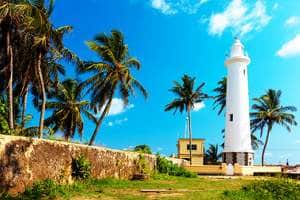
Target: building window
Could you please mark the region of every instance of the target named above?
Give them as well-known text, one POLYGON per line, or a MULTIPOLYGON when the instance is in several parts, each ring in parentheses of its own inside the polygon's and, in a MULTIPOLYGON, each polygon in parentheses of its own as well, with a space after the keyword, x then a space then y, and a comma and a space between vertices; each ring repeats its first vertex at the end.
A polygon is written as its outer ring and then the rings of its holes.
MULTIPOLYGON (((192 147, 191 150, 197 150, 197 145, 196 144, 192 144, 191 147, 192 147)), ((190 144, 187 145, 187 150, 190 150, 190 144)))
POLYGON ((229 116, 229 120, 232 122, 233 122, 233 118, 234 120, 233 115, 234 114, 230 114, 229 116))
POLYGON ((243 70, 244 76, 246 76, 246 70, 245 69, 243 70))

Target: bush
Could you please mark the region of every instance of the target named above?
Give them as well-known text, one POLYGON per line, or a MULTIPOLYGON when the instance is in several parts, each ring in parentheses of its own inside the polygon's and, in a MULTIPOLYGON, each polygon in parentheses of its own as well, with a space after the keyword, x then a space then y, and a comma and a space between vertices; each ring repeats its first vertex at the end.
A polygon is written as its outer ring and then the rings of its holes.
POLYGON ((161 157, 158 154, 157 159, 156 168, 159 173, 167 174, 173 176, 179 176, 193 178, 198 176, 194 173, 187 170, 182 167, 181 167, 176 164, 174 164, 170 161, 165 158, 161 157))
POLYGON ((149 162, 145 159, 145 156, 141 155, 139 155, 139 158, 137 162, 138 169, 139 173, 144 174, 150 174, 150 170, 151 171, 149 166, 149 162))
POLYGON ((81 180, 89 178, 91 173, 91 163, 83 156, 85 155, 81 155, 76 158, 72 160, 72 177, 78 180, 81 180))
POLYGON ((60 185, 54 182, 53 180, 47 179, 47 180, 36 182, 31 186, 33 187, 26 188, 25 192, 15 197, 13 197, 7 194, 4 194, 0 195, 0 199, 5 200, 30 200, 49 199, 55 199, 59 196, 65 196, 66 194, 64 188, 60 185))
POLYGON ((275 199, 278 200, 295 200, 300 199, 300 185, 298 184, 294 181, 286 179, 286 180, 281 179, 279 180, 272 180, 255 182, 245 186, 240 190, 238 191, 225 191, 224 193, 224 197, 226 198, 235 200, 240 199, 255 199, 260 200, 258 199, 271 200, 275 199))
POLYGON ((139 145, 134 148, 135 153, 136 152, 148 154, 152 154, 151 148, 149 146, 144 144, 145 145, 139 145))

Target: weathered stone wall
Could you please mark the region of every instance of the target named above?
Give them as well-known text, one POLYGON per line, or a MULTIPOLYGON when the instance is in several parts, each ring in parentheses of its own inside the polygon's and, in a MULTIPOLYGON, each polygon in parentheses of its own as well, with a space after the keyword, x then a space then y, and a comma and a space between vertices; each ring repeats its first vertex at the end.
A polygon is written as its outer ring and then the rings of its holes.
MULTIPOLYGON (((24 191, 25 187, 29 186, 35 181, 48 179, 53 179, 59 182, 72 182, 71 169, 72 160, 82 154, 90 161, 92 166, 91 175, 94 178, 105 178, 112 177, 122 179, 130 179, 138 170, 139 153, 120 151, 99 147, 89 147, 84 145, 74 144, 63 142, 43 140, 27 138, 0 135, 0 189, 6 190, 13 194, 24 191)), ((156 158, 152 155, 144 155, 150 169, 154 169, 156 158)))

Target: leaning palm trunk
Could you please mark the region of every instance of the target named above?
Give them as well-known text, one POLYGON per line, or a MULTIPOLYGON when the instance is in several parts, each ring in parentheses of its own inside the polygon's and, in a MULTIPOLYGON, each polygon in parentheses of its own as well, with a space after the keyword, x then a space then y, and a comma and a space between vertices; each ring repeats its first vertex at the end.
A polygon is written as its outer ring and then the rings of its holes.
POLYGON ((22 113, 21 120, 22 120, 21 124, 21 128, 24 129, 25 125, 25 118, 27 107, 28 91, 28 86, 26 86, 25 93, 23 97, 22 98, 22 113))
POLYGON ((191 117, 190 108, 188 108, 188 122, 189 138, 189 147, 190 165, 192 165, 192 138, 191 123, 191 117))
POLYGON ((262 166, 264 166, 264 162, 265 158, 263 157, 265 157, 265 153, 269 139, 270 134, 272 127, 270 126, 268 126, 268 129, 266 138, 263 149, 262 154, 261 160, 262 164, 262 166))
POLYGON ((6 37, 7 43, 7 54, 9 58, 9 74, 8 91, 8 95, 9 113, 9 127, 11 130, 14 129, 14 118, 13 113, 14 115, 13 106, 13 51, 11 45, 11 43, 10 34, 8 30, 6 37))
POLYGON ((38 59, 37 68, 39 79, 42 95, 42 102, 40 115, 39 130, 39 138, 42 138, 43 136, 44 123, 44 119, 46 103, 46 94, 44 81, 42 72, 41 68, 42 56, 42 52, 39 52, 38 59))
POLYGON ((112 96, 107 103, 104 110, 103 111, 99 119, 96 124, 96 127, 90 140, 89 144, 90 146, 93 145, 94 142, 97 134, 107 113, 109 112, 111 106, 112 98, 113 100, 112 96))

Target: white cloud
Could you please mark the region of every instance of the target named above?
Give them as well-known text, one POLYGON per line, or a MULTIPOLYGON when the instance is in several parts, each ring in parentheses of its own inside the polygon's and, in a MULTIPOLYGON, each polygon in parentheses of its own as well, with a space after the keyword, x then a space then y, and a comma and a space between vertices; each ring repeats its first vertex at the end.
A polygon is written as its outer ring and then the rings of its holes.
POLYGON ((295 26, 300 24, 300 17, 296 16, 292 16, 290 17, 285 21, 285 25, 291 27, 295 26))
POLYGON ((200 102, 202 103, 196 103, 194 106, 193 111, 197 112, 202 109, 206 107, 205 106, 204 102, 200 102))
POLYGON ((257 31, 259 30, 268 24, 271 18, 266 12, 266 8, 264 4, 261 0, 257 0, 255 4, 250 8, 246 3, 241 0, 232 0, 223 12, 214 14, 211 15, 209 22, 209 33, 212 35, 216 35, 221 36, 226 29, 231 29, 233 32, 233 34, 237 34, 241 36, 246 34, 254 30, 257 31))
POLYGON ((300 144, 300 140, 296 140, 295 142, 296 144, 300 144))
POLYGON ((210 1, 211 0, 150 0, 151 4, 152 7, 162 12, 163 14, 168 15, 173 15, 179 13, 193 14, 197 13, 197 12, 202 5, 210 1))
POLYGON ((112 127, 116 125, 121 125, 126 122, 128 121, 128 117, 127 119, 126 117, 122 119, 118 119, 113 121, 108 122, 108 126, 112 127))
MULTIPOLYGON (((123 113, 128 110, 134 108, 134 105, 132 104, 130 104, 126 106, 125 105, 122 99, 118 98, 113 98, 108 116, 112 116, 117 115, 123 113)), ((95 116, 99 118, 102 113, 104 109, 103 107, 95 116)))
POLYGON ((300 55, 300 35, 299 33, 296 37, 289 41, 284 44, 283 45, 280 49, 280 50, 277 51, 277 55, 281 57, 290 57, 298 55, 300 55))
POLYGON ((111 116, 120 114, 124 112, 129 109, 131 109, 135 106, 132 104, 130 104, 127 106, 126 107, 122 99, 117 98, 113 98, 111 107, 108 115, 111 116))
POLYGON ((172 8, 171 5, 172 4, 167 3, 166 0, 152 0, 151 3, 152 7, 159 10, 164 14, 169 15, 175 14, 178 12, 172 8))

